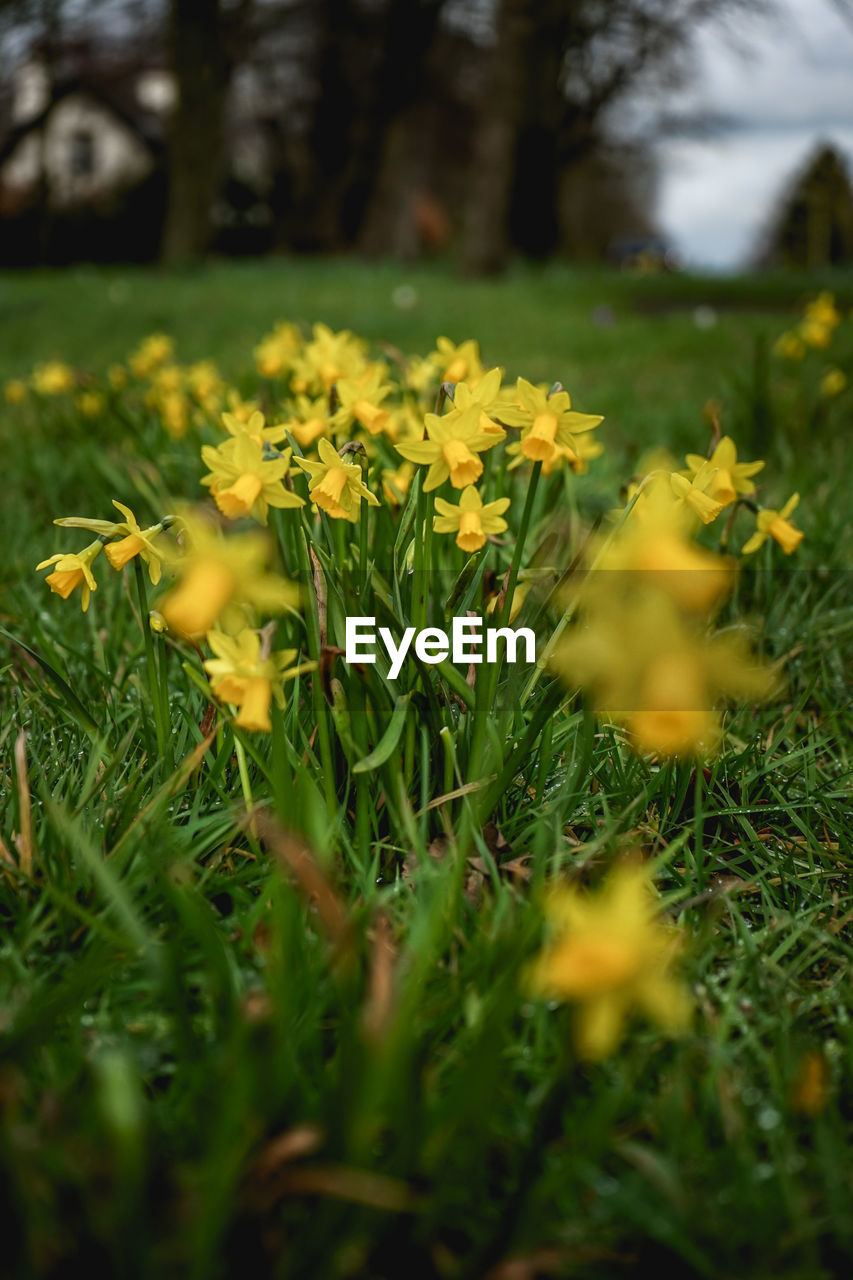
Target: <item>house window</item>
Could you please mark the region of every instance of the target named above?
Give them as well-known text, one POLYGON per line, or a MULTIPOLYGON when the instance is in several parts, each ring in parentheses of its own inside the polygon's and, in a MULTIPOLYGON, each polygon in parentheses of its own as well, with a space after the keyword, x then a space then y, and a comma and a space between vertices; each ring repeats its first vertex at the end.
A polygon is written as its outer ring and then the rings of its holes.
POLYGON ((87 130, 76 130, 71 134, 70 143, 70 171, 73 176, 90 176, 94 171, 94 141, 93 134, 87 130))

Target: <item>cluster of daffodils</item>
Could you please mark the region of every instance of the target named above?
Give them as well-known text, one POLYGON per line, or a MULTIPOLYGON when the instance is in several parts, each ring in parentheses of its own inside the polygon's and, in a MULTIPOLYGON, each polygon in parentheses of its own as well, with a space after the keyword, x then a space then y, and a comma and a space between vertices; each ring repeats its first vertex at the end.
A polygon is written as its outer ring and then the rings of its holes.
MULTIPOLYGON (((735 442, 724 436, 707 458, 688 454, 684 470, 669 470, 663 458, 631 488, 628 506, 616 515, 616 528, 592 550, 588 573, 567 605, 580 619, 555 647, 550 660, 566 681, 587 688, 600 715, 624 727, 636 748, 662 756, 711 753, 718 743, 721 729, 718 703, 721 697, 755 700, 768 696, 775 683, 771 672, 752 661, 744 634, 735 629, 713 633, 713 617, 733 587, 736 560, 705 548, 695 540, 697 531, 719 519, 727 508, 726 532, 729 538, 739 508, 754 507, 754 479, 764 462, 738 462, 735 442)), ((798 498, 795 494, 781 510, 758 509, 756 528, 741 550, 750 554, 771 537, 790 555, 804 536, 788 520, 798 498)))
MULTIPOLYGON (((477 342, 441 338, 425 357, 376 356, 359 336, 318 324, 308 333, 282 322, 255 347, 255 381, 230 387, 209 362, 180 366, 168 335, 153 334, 107 375, 108 393, 155 408, 169 438, 194 425, 199 435, 180 447, 199 450, 199 492, 178 495, 179 518, 165 516, 143 528, 129 508, 117 502, 120 521, 67 517, 55 523, 98 535, 83 551, 64 551, 40 563, 51 589, 67 599, 78 587, 84 611, 90 604, 100 552, 114 571, 141 562, 164 595, 155 601, 152 626, 200 649, 213 696, 234 709, 238 727, 269 731, 271 705, 283 697, 284 682, 319 662, 319 650, 301 659, 298 606, 316 611, 309 557, 332 573, 358 567, 366 584, 371 553, 378 544, 409 546, 399 564, 471 573, 482 557, 491 557, 498 575, 480 575, 483 611, 494 613, 512 580, 511 621, 524 606, 536 573, 523 557, 531 511, 542 528, 562 502, 571 476, 585 473, 601 452, 598 415, 577 411, 564 387, 506 380, 501 367, 484 367, 477 342), (293 615, 286 648, 275 649, 275 638, 282 614, 293 615), (207 491, 207 506, 199 514, 185 507, 207 491), (307 588, 300 602, 293 580, 298 576, 307 588)), ((637 477, 610 533, 595 549, 594 567, 572 599, 546 655, 569 685, 589 689, 600 713, 625 726, 635 747, 662 755, 711 750, 719 738, 718 698, 765 696, 770 678, 751 662, 743 640, 711 632, 712 617, 731 587, 735 559, 700 545, 706 528, 720 521, 720 546, 732 547, 739 512, 753 523, 739 551, 747 556, 769 540, 791 555, 804 536, 791 521, 797 494, 779 508, 760 505, 755 479, 764 463, 739 460, 735 442, 717 434, 708 455, 688 454, 683 468, 659 456, 637 477)), ((87 380, 64 367, 41 369, 39 394, 67 394, 87 380)))
POLYGON ((849 350, 846 357, 838 352, 837 336, 848 328, 831 293, 822 292, 806 304, 801 320, 795 327, 782 333, 776 341, 774 349, 776 355, 787 362, 803 362, 810 354, 817 364, 817 382, 819 394, 826 399, 832 399, 845 392, 849 384, 849 350))

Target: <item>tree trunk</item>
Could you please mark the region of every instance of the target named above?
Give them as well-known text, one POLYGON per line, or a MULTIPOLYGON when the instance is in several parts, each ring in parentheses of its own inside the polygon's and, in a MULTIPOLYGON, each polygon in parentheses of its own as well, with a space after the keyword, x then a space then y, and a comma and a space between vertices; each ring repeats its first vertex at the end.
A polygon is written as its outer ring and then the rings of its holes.
POLYGON ((177 99, 170 124, 168 158, 168 204, 162 247, 162 260, 171 266, 202 258, 209 245, 211 233, 211 209, 220 179, 223 146, 224 116, 230 69, 223 45, 219 0, 171 0, 170 25, 171 66, 176 81, 177 99))
POLYGON ((463 270, 472 275, 494 274, 505 268, 509 254, 509 216, 515 172, 516 147, 524 96, 527 36, 531 17, 531 0, 501 0, 496 17, 496 35, 489 61, 472 164, 464 217, 462 259, 463 270))

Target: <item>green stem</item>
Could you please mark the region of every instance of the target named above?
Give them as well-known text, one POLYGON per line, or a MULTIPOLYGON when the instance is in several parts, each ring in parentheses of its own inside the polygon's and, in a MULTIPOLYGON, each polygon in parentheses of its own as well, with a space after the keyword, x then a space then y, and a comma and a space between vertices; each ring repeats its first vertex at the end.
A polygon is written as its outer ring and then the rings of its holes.
POLYGON ((326 703, 322 688, 319 666, 322 657, 319 626, 318 604, 314 588, 307 533, 303 530, 298 542, 301 566, 308 602, 305 612, 309 657, 319 665, 311 677, 312 701, 317 728, 323 786, 329 818, 334 819, 337 812, 337 799, 326 703))
POLYGON ((140 624, 142 631, 145 650, 149 689, 154 720, 158 754, 162 761, 166 760, 168 741, 167 716, 165 719, 161 699, 160 680, 158 675, 152 634, 148 622, 148 610, 147 595, 143 570, 138 557, 134 557, 135 583, 140 612, 140 624))

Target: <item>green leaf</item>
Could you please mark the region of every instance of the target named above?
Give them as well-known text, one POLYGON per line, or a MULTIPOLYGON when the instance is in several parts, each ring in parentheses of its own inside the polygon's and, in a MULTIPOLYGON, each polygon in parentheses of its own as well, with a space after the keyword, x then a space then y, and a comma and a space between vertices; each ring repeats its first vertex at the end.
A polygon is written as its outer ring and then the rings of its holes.
POLYGON ((411 692, 398 698, 387 728, 374 750, 353 766, 352 772, 356 774, 370 772, 378 768, 388 760, 398 744, 405 723, 411 692))

